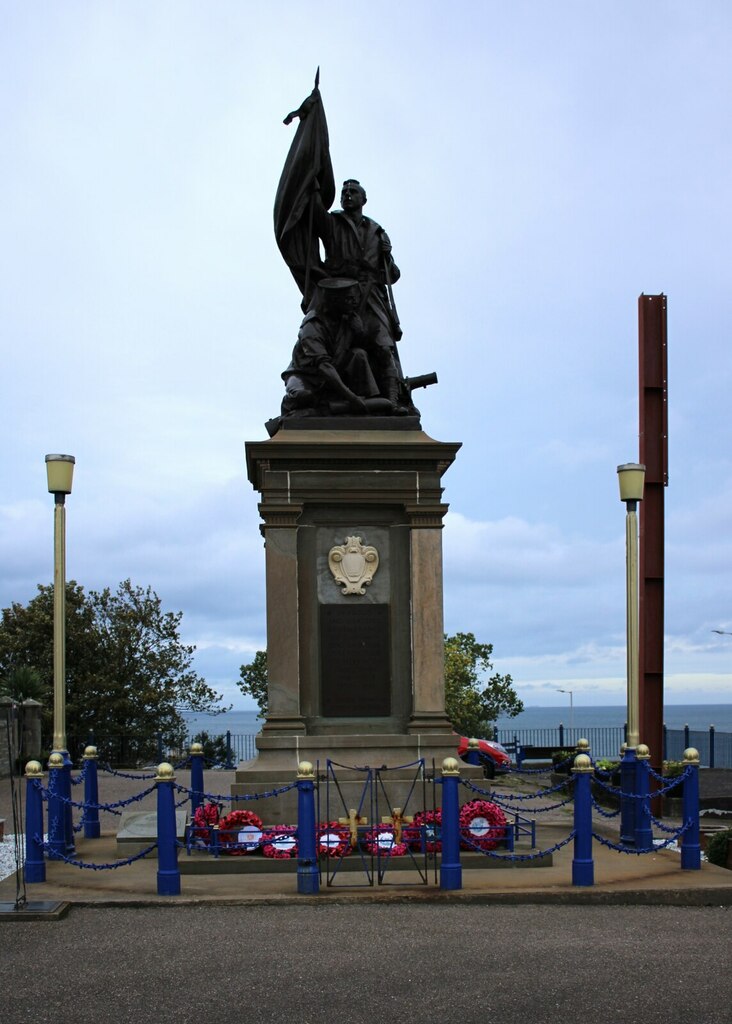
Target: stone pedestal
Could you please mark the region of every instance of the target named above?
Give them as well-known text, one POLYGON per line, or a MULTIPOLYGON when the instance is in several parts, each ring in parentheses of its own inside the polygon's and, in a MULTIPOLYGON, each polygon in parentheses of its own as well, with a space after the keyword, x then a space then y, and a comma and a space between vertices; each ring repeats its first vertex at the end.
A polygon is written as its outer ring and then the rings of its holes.
POLYGON ((454 460, 460 444, 434 441, 415 422, 390 420, 354 420, 335 431, 332 421, 288 421, 270 440, 246 444, 249 480, 261 495, 259 507, 265 539, 269 713, 257 743, 258 757, 240 768, 232 793, 256 792, 293 779, 300 759, 324 764, 327 757, 347 765, 396 766, 424 757, 437 762, 455 754, 455 738, 445 714, 442 583, 442 522, 448 506, 442 502, 441 477, 454 460))

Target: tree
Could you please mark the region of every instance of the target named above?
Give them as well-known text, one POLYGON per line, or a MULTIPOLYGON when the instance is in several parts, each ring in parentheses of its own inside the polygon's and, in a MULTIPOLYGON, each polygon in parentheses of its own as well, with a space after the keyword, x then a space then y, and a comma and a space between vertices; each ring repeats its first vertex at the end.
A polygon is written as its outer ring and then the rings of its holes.
POLYGON ((500 716, 514 717, 524 710, 523 703, 514 691, 512 676, 497 674, 484 678, 493 668, 490 658, 493 650, 492 644, 479 644, 473 633, 458 633, 452 636, 445 635, 445 690, 446 714, 459 734, 470 737, 491 737, 493 727, 500 716))
POLYGON ((268 708, 267 657, 266 651, 257 651, 253 661, 240 667, 240 680, 237 684, 244 695, 252 697, 258 705, 260 718, 265 718, 268 708))
MULTIPOLYGON (((180 710, 214 711, 222 698, 191 668, 195 646, 182 644, 179 631, 183 613, 164 612, 161 600, 152 589, 133 585, 128 578, 113 592, 108 588, 87 593, 73 580, 66 585, 66 709, 68 735, 83 741, 92 729, 97 736, 121 735, 148 737, 159 731, 169 737, 185 731, 180 710)), ((53 692, 53 586, 38 585, 38 594, 25 606, 17 602, 2 611, 0 623, 0 677, 6 678, 22 666, 35 670, 48 692, 53 692)))
MULTIPOLYGON (((445 690, 446 712, 456 731, 462 735, 480 737, 489 736, 499 716, 513 717, 523 711, 523 704, 515 692, 511 675, 495 674, 484 680, 480 677, 494 668, 490 660, 493 649, 492 645, 479 643, 473 633, 457 633, 453 636, 445 635, 445 690)), ((253 662, 241 666, 239 687, 244 695, 252 697, 258 705, 260 717, 266 717, 268 704, 266 651, 257 651, 253 662)))

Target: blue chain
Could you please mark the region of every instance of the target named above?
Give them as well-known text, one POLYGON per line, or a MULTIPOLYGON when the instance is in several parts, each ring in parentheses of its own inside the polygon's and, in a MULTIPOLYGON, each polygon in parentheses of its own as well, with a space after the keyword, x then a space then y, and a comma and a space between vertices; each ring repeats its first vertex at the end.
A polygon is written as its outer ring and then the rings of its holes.
MULTIPOLYGON (((541 797, 558 791, 566 786, 574 784, 574 777, 572 776, 550 788, 539 790, 535 794, 517 795, 512 795, 508 799, 518 802, 520 801, 535 800, 541 797)), ((505 798, 503 794, 497 794, 493 791, 489 791, 476 786, 466 779, 460 779, 461 784, 467 788, 490 798, 505 798)), ((534 813, 538 809, 532 809, 534 813)))
POLYGON ((48 800, 49 797, 54 797, 63 803, 77 808, 84 809, 88 808, 107 811, 114 813, 116 808, 124 807, 141 800, 153 792, 157 787, 153 786, 125 800, 121 800, 116 802, 107 804, 97 803, 87 803, 75 801, 69 798, 58 795, 51 788, 47 789, 40 787, 44 799, 48 800))
POLYGON ((663 795, 676 786, 687 777, 688 770, 682 775, 677 777, 674 782, 667 786, 655 791, 651 794, 644 794, 626 793, 620 788, 611 786, 604 782, 598 778, 593 779, 604 790, 614 795, 639 800, 647 800, 649 795, 654 797, 663 795))
POLYGON ((573 762, 576 755, 574 754, 560 762, 553 763, 551 767, 546 768, 526 769, 516 766, 508 769, 509 773, 516 774, 524 774, 528 775, 535 774, 548 774, 557 770, 557 768, 566 766, 573 762))
POLYGON ((266 792, 251 794, 241 794, 236 796, 216 794, 210 794, 205 792, 201 793, 174 783, 174 787, 178 792, 187 794, 189 796, 197 795, 210 801, 215 803, 226 802, 235 802, 265 799, 280 795, 293 789, 297 786, 296 782, 266 792))
POLYGON ((647 850, 641 850, 615 843, 594 832, 592 834, 593 838, 605 846, 618 852, 629 854, 641 855, 655 852, 655 851, 669 846, 676 842, 688 829, 691 825, 691 821, 688 822, 678 830, 674 830, 674 834, 669 839, 662 842, 655 842, 651 849, 647 850))
POLYGON ((602 817, 609 818, 614 818, 620 814, 620 808, 612 812, 604 810, 592 795, 591 797, 592 804, 595 809, 602 817))
POLYGON ((82 782, 85 778, 87 767, 88 762, 84 762, 82 770, 77 777, 70 776, 70 781, 72 785, 77 785, 82 782))
POLYGON ((644 810, 649 816, 655 827, 666 833, 676 834, 677 830, 676 828, 668 826, 663 823, 650 813, 650 809, 648 805, 644 805, 644 810))
POLYGON ((499 806, 512 812, 527 811, 533 814, 538 814, 557 809, 567 805, 573 801, 573 796, 570 796, 562 801, 545 807, 537 808, 527 808, 523 805, 516 806, 506 800, 503 800, 496 796, 493 801, 499 806))
POLYGON ((103 765, 99 765, 99 770, 117 777, 125 778, 137 781, 141 781, 153 779, 157 777, 157 774, 141 774, 135 775, 112 769, 110 765, 107 764, 103 765))
POLYGON ((472 843, 468 837, 461 835, 461 842, 466 844, 477 852, 489 857, 500 860, 511 861, 528 861, 538 859, 553 853, 557 851, 566 845, 575 837, 576 833, 573 829, 565 839, 561 840, 553 846, 545 850, 530 854, 498 854, 491 850, 486 850, 477 845, 472 843))
POLYGON ((60 860, 66 863, 79 868, 98 871, 101 870, 110 870, 129 865, 136 861, 145 857, 151 853, 157 846, 157 841, 141 852, 126 859, 107 864, 96 864, 86 863, 70 857, 52 851, 49 843, 42 842, 37 833, 34 837, 34 841, 43 848, 43 850, 49 854, 49 859, 54 860, 60 860))

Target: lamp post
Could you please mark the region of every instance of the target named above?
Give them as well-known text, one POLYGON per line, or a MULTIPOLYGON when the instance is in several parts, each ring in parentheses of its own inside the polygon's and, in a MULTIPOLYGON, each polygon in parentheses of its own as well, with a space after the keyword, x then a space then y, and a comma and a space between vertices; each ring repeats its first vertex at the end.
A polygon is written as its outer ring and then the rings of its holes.
POLYGON ((621 798, 621 814, 620 831, 621 841, 629 845, 635 844, 636 822, 636 805, 630 794, 637 794, 637 751, 640 741, 639 730, 640 708, 639 681, 639 619, 638 596, 638 539, 637 504, 643 497, 645 466, 632 463, 617 466, 621 500, 626 504, 626 589, 627 705, 627 744, 621 763, 621 789, 626 796, 621 798))
POLYGON ((570 711, 570 731, 574 730, 573 729, 573 692, 574 691, 560 688, 557 688, 557 692, 565 693, 569 695, 570 711))
POLYGON ((55 785, 50 787, 57 797, 49 808, 49 841, 52 851, 62 854, 73 849, 73 830, 71 824, 71 808, 69 802, 71 794, 70 770, 71 764, 67 748, 66 727, 65 683, 65 501, 66 495, 71 493, 75 460, 72 455, 50 454, 45 457, 47 473, 48 491, 54 495, 54 614, 53 647, 54 681, 53 754, 60 754, 63 759, 63 767, 54 768, 55 785))
POLYGON ((639 732, 639 676, 638 653, 639 628, 638 605, 638 545, 637 504, 643 497, 645 466, 631 463, 621 465, 617 467, 621 500, 626 504, 626 621, 627 643, 627 718, 628 726, 627 745, 634 750, 640 741, 639 732))

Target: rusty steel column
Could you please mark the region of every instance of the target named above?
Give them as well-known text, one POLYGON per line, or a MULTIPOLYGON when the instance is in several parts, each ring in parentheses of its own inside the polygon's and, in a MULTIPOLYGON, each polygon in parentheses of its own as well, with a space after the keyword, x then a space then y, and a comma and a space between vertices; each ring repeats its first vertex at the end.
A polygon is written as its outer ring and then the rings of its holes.
MULTIPOLYGON (((639 684, 641 741, 650 748, 652 766, 661 771, 663 753, 664 603, 664 490, 668 482, 667 316, 667 300, 665 295, 642 295, 638 299, 639 331, 639 461, 646 466, 644 499, 641 504, 639 558, 639 684)), ((654 814, 661 814, 660 797, 652 801, 654 814)))

